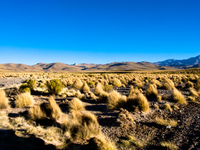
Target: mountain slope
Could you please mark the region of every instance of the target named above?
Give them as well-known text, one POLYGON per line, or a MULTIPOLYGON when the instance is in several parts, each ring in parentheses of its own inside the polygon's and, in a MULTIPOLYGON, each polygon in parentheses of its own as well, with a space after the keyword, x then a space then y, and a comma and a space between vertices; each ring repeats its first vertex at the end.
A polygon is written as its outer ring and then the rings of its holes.
POLYGON ((47 72, 71 72, 94 71, 124 71, 143 70, 160 70, 175 69, 171 67, 164 67, 147 62, 137 62, 139 63, 133 62, 114 62, 116 63, 102 64, 86 64, 70 65, 62 63, 48 63, 50 64, 43 63, 39 63, 35 65, 31 66, 23 64, 11 64, 13 63, 7 64, 0 64, 0 71, 14 71, 25 72, 23 71, 30 72, 44 71, 47 72))
POLYGON ((198 66, 199 63, 200 65, 200 54, 199 56, 188 58, 190 59, 178 60, 170 59, 163 61, 157 62, 155 63, 156 65, 165 66, 180 67, 178 68, 182 67, 185 68, 189 68, 194 66, 198 66))

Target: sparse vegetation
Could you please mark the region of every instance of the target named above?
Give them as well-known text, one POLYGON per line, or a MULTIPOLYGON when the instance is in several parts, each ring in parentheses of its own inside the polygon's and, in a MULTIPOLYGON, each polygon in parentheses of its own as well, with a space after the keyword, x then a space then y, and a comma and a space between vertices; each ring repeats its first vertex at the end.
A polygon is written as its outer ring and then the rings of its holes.
POLYGON ((112 72, 101 73, 97 72, 93 73, 19 73, 0 73, 0 77, 5 78, 16 77, 28 81, 19 88, 20 84, 0 91, 0 106, 5 99, 9 109, 1 109, 0 114, 0 126, 2 130, 0 138, 5 143, 14 143, 10 141, 25 141, 22 146, 30 145, 30 140, 34 138, 35 141, 39 140, 44 145, 43 149, 60 149, 98 149, 102 150, 127 149, 184 149, 195 148, 199 144, 198 137, 198 126, 194 123, 198 123, 199 105, 199 96, 198 85, 200 76, 197 74, 190 74, 177 71, 180 74, 175 74, 175 71, 149 71, 145 72, 141 71, 125 73, 125 72, 120 73, 112 72), (191 140, 195 141, 186 145, 177 140, 191 140), (11 131, 15 139, 8 137, 11 131), (189 82, 193 83, 193 86, 188 86, 189 82), (164 142, 158 142, 157 139, 164 140, 164 142), (22 93, 27 95, 21 98, 22 93), (191 133, 190 136, 182 133, 191 133), (27 100, 33 102, 28 104, 27 100), (117 84, 119 80, 121 85, 117 84), (170 142, 171 138, 175 140, 170 142), (4 140, 5 135, 7 140, 4 140))
POLYGON ((167 142, 161 142, 160 144, 162 147, 167 149, 168 150, 177 150, 178 148, 175 144, 169 141, 167 142))
POLYGON ((162 117, 158 117, 155 119, 155 123, 162 126, 167 126, 176 127, 178 123, 177 122, 176 120, 172 119, 163 119, 162 117))

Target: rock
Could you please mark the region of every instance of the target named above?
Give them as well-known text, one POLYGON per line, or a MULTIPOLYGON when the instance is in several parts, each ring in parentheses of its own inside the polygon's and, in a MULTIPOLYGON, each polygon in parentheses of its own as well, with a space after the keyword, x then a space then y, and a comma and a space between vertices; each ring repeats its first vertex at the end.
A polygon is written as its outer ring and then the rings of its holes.
POLYGON ((171 128, 171 125, 167 125, 166 128, 169 128, 167 129, 171 128))

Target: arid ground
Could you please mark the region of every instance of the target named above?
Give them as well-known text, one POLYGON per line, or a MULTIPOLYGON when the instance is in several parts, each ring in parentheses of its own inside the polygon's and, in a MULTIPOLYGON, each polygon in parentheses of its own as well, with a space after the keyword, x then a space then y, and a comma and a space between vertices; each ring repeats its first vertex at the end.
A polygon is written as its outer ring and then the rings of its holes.
POLYGON ((0 80, 0 149, 44 149, 95 149, 99 150, 108 149, 118 149, 122 150, 131 149, 200 149, 200 99, 199 95, 200 85, 200 81, 199 70, 187 70, 185 71, 160 71, 155 72, 151 71, 122 73, 109 72, 99 73, 0 73, 0 80))

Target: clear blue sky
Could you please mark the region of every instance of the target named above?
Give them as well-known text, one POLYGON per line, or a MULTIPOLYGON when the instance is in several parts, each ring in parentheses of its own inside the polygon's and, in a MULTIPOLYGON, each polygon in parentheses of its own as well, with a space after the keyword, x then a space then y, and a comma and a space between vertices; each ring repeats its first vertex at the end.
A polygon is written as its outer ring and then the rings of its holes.
POLYGON ((148 61, 153 62, 172 58, 179 59, 183 59, 195 56, 200 55, 200 0, 0 0, 0 63, 22 63, 32 65, 41 62, 47 63, 54 62, 60 62, 69 64, 76 63, 105 63, 127 61, 132 61, 136 62, 143 61, 148 61))

